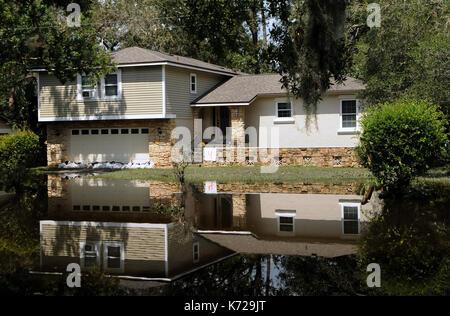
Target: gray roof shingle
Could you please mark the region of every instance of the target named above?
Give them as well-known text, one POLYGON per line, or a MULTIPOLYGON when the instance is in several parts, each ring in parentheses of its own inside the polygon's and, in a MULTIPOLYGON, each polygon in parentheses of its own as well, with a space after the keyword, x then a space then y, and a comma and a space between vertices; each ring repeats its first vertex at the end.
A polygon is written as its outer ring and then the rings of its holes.
MULTIPOLYGON (((280 83, 281 76, 277 74, 265 74, 263 75, 240 75, 232 78, 196 100, 191 104, 195 105, 216 104, 249 103, 251 103, 256 97, 266 95, 274 95, 285 94, 288 92, 282 86, 281 81, 280 83)), ((365 89, 363 82, 353 78, 348 78, 343 84, 339 85, 334 84, 329 90, 330 93, 340 93, 361 91, 365 89)))
POLYGON ((234 75, 239 74, 238 72, 224 67, 212 64, 191 58, 158 52, 138 47, 129 47, 113 53, 111 54, 113 61, 119 65, 128 65, 167 62, 209 70, 234 75))

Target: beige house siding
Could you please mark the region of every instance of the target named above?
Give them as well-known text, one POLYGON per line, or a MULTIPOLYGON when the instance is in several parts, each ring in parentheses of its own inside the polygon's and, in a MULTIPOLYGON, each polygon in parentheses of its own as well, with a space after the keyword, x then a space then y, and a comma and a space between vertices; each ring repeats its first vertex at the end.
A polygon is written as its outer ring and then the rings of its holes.
POLYGON ((116 242, 124 244, 125 260, 141 261, 145 260, 158 261, 165 261, 165 230, 161 228, 143 228, 121 227, 104 227, 101 230, 96 227, 81 226, 53 225, 42 225, 41 247, 43 256, 54 257, 65 257, 80 258, 80 242, 86 242, 86 241, 103 243, 108 242, 116 242))
POLYGON ((57 78, 46 73, 41 73, 39 77, 40 107, 40 119, 59 118, 95 117, 97 112, 102 112, 102 116, 131 116, 162 115, 163 111, 162 66, 155 66, 151 67, 140 67, 122 68, 122 89, 123 95, 121 100, 117 101, 87 101, 83 102, 77 101, 77 82, 66 83, 64 86, 57 78))
POLYGON ((198 98, 228 78, 227 76, 179 68, 168 66, 166 66, 166 93, 167 115, 175 115, 179 118, 192 118, 191 102, 198 98), (190 74, 197 74, 197 93, 195 94, 190 93, 190 74))

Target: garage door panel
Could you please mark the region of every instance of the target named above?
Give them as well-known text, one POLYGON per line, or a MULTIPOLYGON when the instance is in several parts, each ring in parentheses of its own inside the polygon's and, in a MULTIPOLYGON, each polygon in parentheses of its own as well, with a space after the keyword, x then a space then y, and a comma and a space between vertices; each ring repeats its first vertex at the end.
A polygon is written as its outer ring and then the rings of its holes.
POLYGON ((110 129, 107 135, 92 135, 92 130, 89 130, 89 135, 84 135, 80 132, 76 135, 71 135, 70 156, 70 160, 76 162, 92 163, 97 162, 123 162, 121 163, 138 162, 142 163, 149 161, 149 153, 148 134, 143 134, 139 128, 139 134, 122 134, 112 135, 110 129))

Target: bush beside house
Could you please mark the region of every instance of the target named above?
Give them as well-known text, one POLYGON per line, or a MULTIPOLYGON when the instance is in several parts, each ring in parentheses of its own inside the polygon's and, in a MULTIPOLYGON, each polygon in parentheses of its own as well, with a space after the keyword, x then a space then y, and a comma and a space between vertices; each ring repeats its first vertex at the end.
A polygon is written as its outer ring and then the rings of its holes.
POLYGON ((25 130, 13 135, 5 135, 0 137, 0 169, 27 168, 35 167, 41 164, 41 152, 42 151, 40 143, 39 136, 31 131, 27 131, 25 130))
POLYGON ((430 102, 422 100, 403 99, 392 103, 387 103, 369 109, 363 116, 361 120, 362 131, 361 136, 361 144, 358 151, 362 163, 365 167, 369 168, 380 184, 387 191, 403 191, 410 183, 413 178, 426 172, 437 160, 441 159, 448 137, 446 126, 447 122, 442 112, 430 102))

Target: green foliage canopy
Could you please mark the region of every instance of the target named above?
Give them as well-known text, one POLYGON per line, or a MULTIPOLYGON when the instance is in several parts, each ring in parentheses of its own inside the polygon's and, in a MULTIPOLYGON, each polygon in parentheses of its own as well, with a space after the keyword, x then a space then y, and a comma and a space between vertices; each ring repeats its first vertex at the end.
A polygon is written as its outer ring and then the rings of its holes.
POLYGON ((406 99, 391 103, 383 104, 377 107, 371 107, 363 116, 361 120, 361 127, 363 131, 360 138, 361 144, 358 151, 364 166, 370 169, 381 185, 387 191, 400 192, 404 190, 415 176, 422 174, 427 170, 441 157, 448 138, 446 131, 447 122, 442 112, 429 101, 406 99))

